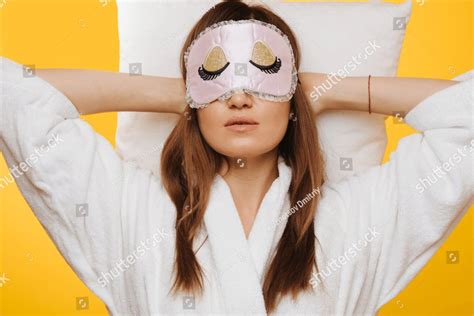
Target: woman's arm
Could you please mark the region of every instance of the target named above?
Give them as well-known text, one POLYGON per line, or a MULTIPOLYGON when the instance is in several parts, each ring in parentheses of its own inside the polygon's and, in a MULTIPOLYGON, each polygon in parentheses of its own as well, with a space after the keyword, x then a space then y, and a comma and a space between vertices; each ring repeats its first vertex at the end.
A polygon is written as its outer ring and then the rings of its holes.
MULTIPOLYGON (((316 114, 326 109, 335 110, 345 110, 368 111, 368 76, 360 77, 349 77, 343 78, 320 73, 301 73, 299 76, 302 83, 304 92, 307 99, 316 114), (323 87, 331 87, 329 90, 323 87)), ((460 82, 457 81, 433 79, 388 77, 371 77, 370 82, 371 112, 388 115, 398 115, 403 116, 423 100, 437 92, 460 82)))
MULTIPOLYGON (((87 113, 118 109, 131 103, 135 106, 148 105, 139 95, 148 90, 139 85, 135 91, 132 85, 145 79, 123 78, 124 90, 114 84, 121 77, 111 73, 104 81, 110 86, 94 85, 85 71, 81 81, 68 70, 63 78, 69 80, 69 84, 61 81, 58 73, 47 73, 52 79, 50 84, 38 76, 25 78, 22 73, 24 65, 0 56, 0 148, 11 174, 28 204, 63 256, 85 284, 110 308, 111 314, 118 314, 118 298, 127 286, 126 277, 105 277, 117 263, 135 250, 134 239, 129 237, 138 229, 144 234, 156 229, 162 229, 166 223, 161 218, 152 206, 161 205, 166 193, 162 188, 159 176, 155 176, 151 171, 139 168, 134 162, 123 161, 108 141, 94 130, 90 125, 80 118, 78 108, 87 113), (71 96, 77 107, 59 90, 55 88, 56 83, 71 96), (137 90, 137 96, 129 99, 128 103, 120 99, 132 95, 137 90), (91 90, 92 97, 88 96, 87 88, 91 90), (111 93, 115 91, 117 95, 115 100, 111 93), (77 81, 82 88, 75 87, 77 81), (90 105, 86 98, 91 98, 90 105)), ((0 178, 0 189, 10 183, 0 178)), ((158 97, 148 99, 154 103, 158 97)))
POLYGON ((35 74, 47 81, 67 96, 76 107, 80 114, 90 114, 115 111, 150 112, 164 112, 181 114, 185 106, 185 91, 183 79, 140 75, 141 76, 130 76, 129 74, 106 71, 71 69, 37 69, 35 74))
MULTIPOLYGON (((340 222, 344 247, 339 254, 343 255, 357 243, 368 230, 376 231, 370 241, 357 250, 357 259, 343 268, 353 272, 339 273, 342 283, 351 283, 355 299, 363 297, 374 312, 400 292, 417 274, 440 248, 474 201, 474 128, 472 119, 474 108, 473 96, 474 80, 470 79, 453 85, 450 81, 419 79, 398 79, 388 80, 376 78, 374 112, 389 114, 393 111, 406 111, 405 122, 418 132, 398 141, 397 149, 391 154, 388 162, 347 178, 332 186, 338 191, 344 211, 332 220, 340 222)), ((364 110, 364 82, 350 79, 345 82, 361 83, 345 90, 348 95, 343 103, 347 109, 364 110), (350 99, 356 100, 352 105, 350 99)), ((367 306, 356 306, 366 311, 367 306)), ((362 310, 354 309, 355 314, 362 310)))

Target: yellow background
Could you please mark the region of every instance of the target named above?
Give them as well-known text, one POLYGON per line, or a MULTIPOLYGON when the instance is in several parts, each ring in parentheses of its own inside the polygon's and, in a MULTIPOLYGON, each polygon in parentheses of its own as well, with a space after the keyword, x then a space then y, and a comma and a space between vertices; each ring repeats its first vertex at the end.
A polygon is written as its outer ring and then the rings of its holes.
MULTIPOLYGON (((118 71, 119 62, 119 46, 117 30, 117 9, 114 1, 98 0, 40 0, 0 0, 0 54, 23 64, 33 64, 38 68, 83 68, 118 71)), ((20 194, 17 186, 13 184, 0 191, 0 277, 4 274, 9 280, 0 290, 0 315, 73 315, 77 313, 84 315, 107 315, 105 307, 79 280, 56 249, 20 194), (76 297, 89 297, 89 310, 76 310, 76 297)), ((412 17, 409 24, 401 56, 398 75, 404 77, 420 77, 450 79, 473 68, 473 0, 414 0, 412 17)), ((408 287, 395 298, 384 306, 378 315, 474 315, 473 302, 473 206, 436 255, 408 287), (459 251, 460 262, 456 264, 447 264, 446 252, 450 250, 459 251)), ((116 113, 108 113, 84 117, 95 129, 113 143, 116 124, 116 113)), ((389 118, 386 122, 389 138, 386 156, 395 148, 399 139, 414 131, 404 124, 393 124, 389 118)), ((8 170, 2 157, 0 161, 0 176, 8 175, 8 170)))

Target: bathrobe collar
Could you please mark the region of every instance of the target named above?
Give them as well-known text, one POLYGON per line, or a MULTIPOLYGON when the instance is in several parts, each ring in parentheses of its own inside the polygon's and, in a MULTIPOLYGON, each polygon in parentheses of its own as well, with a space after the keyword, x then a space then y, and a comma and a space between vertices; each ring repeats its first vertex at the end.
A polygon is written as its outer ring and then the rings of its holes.
POLYGON ((278 168, 279 176, 274 181, 264 197, 258 211, 248 239, 247 239, 229 187, 223 178, 218 174, 214 180, 211 190, 208 207, 204 216, 204 221, 217 271, 225 304, 226 311, 230 313, 254 313, 265 314, 264 300, 262 292, 262 285, 266 264, 270 262, 269 256, 276 246, 286 225, 287 217, 282 215, 289 209, 289 196, 288 191, 291 179, 291 168, 285 164, 284 159, 280 156, 278 160, 278 168), (280 218, 280 223, 276 223, 280 218))

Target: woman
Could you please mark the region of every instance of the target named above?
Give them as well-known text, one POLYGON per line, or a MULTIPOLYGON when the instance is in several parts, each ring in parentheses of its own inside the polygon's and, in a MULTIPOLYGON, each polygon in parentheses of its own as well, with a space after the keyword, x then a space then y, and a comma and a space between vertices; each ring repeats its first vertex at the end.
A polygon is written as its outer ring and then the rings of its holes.
POLYGON ((226 1, 210 9, 192 29, 183 47, 181 58, 183 80, 83 70, 36 70, 39 77, 22 79, 19 65, 4 58, 2 87, 5 97, 2 103, 1 148, 10 168, 25 163, 32 167, 16 180, 27 201, 63 255, 87 286, 103 300, 112 314, 251 314, 332 315, 373 314, 404 287, 429 260, 465 212, 473 197, 472 153, 474 148, 472 121, 472 100, 468 99, 472 83, 443 80, 373 77, 350 77, 344 79, 313 103, 312 90, 327 78, 324 74, 298 73, 299 53, 295 37, 284 21, 263 7, 246 5, 238 1, 226 1), (324 183, 324 168, 314 122, 315 115, 327 109, 367 111, 389 115, 395 112, 408 113, 405 120, 422 133, 403 138, 390 162, 338 183, 324 183), (162 150, 160 177, 120 159, 108 142, 92 130, 78 115, 106 111, 138 111, 179 113, 183 114, 162 150), (422 193, 415 189, 418 182, 448 160, 453 162, 449 173, 422 193), (54 137, 62 142, 34 161, 30 158, 35 149, 54 137))

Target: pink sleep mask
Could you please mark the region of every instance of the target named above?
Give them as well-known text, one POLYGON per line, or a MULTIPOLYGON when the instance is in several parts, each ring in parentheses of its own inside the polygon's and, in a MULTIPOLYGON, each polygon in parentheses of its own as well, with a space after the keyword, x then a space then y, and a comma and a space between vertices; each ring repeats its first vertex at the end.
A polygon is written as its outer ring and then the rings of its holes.
POLYGON ((290 100, 295 92, 297 81, 297 73, 293 51, 287 36, 274 25, 253 19, 236 21, 232 20, 216 23, 202 31, 190 45, 184 55, 185 66, 187 71, 186 80, 186 102, 193 108, 201 108, 218 99, 225 100, 229 98, 236 92, 244 92, 266 100, 281 102, 290 100))

